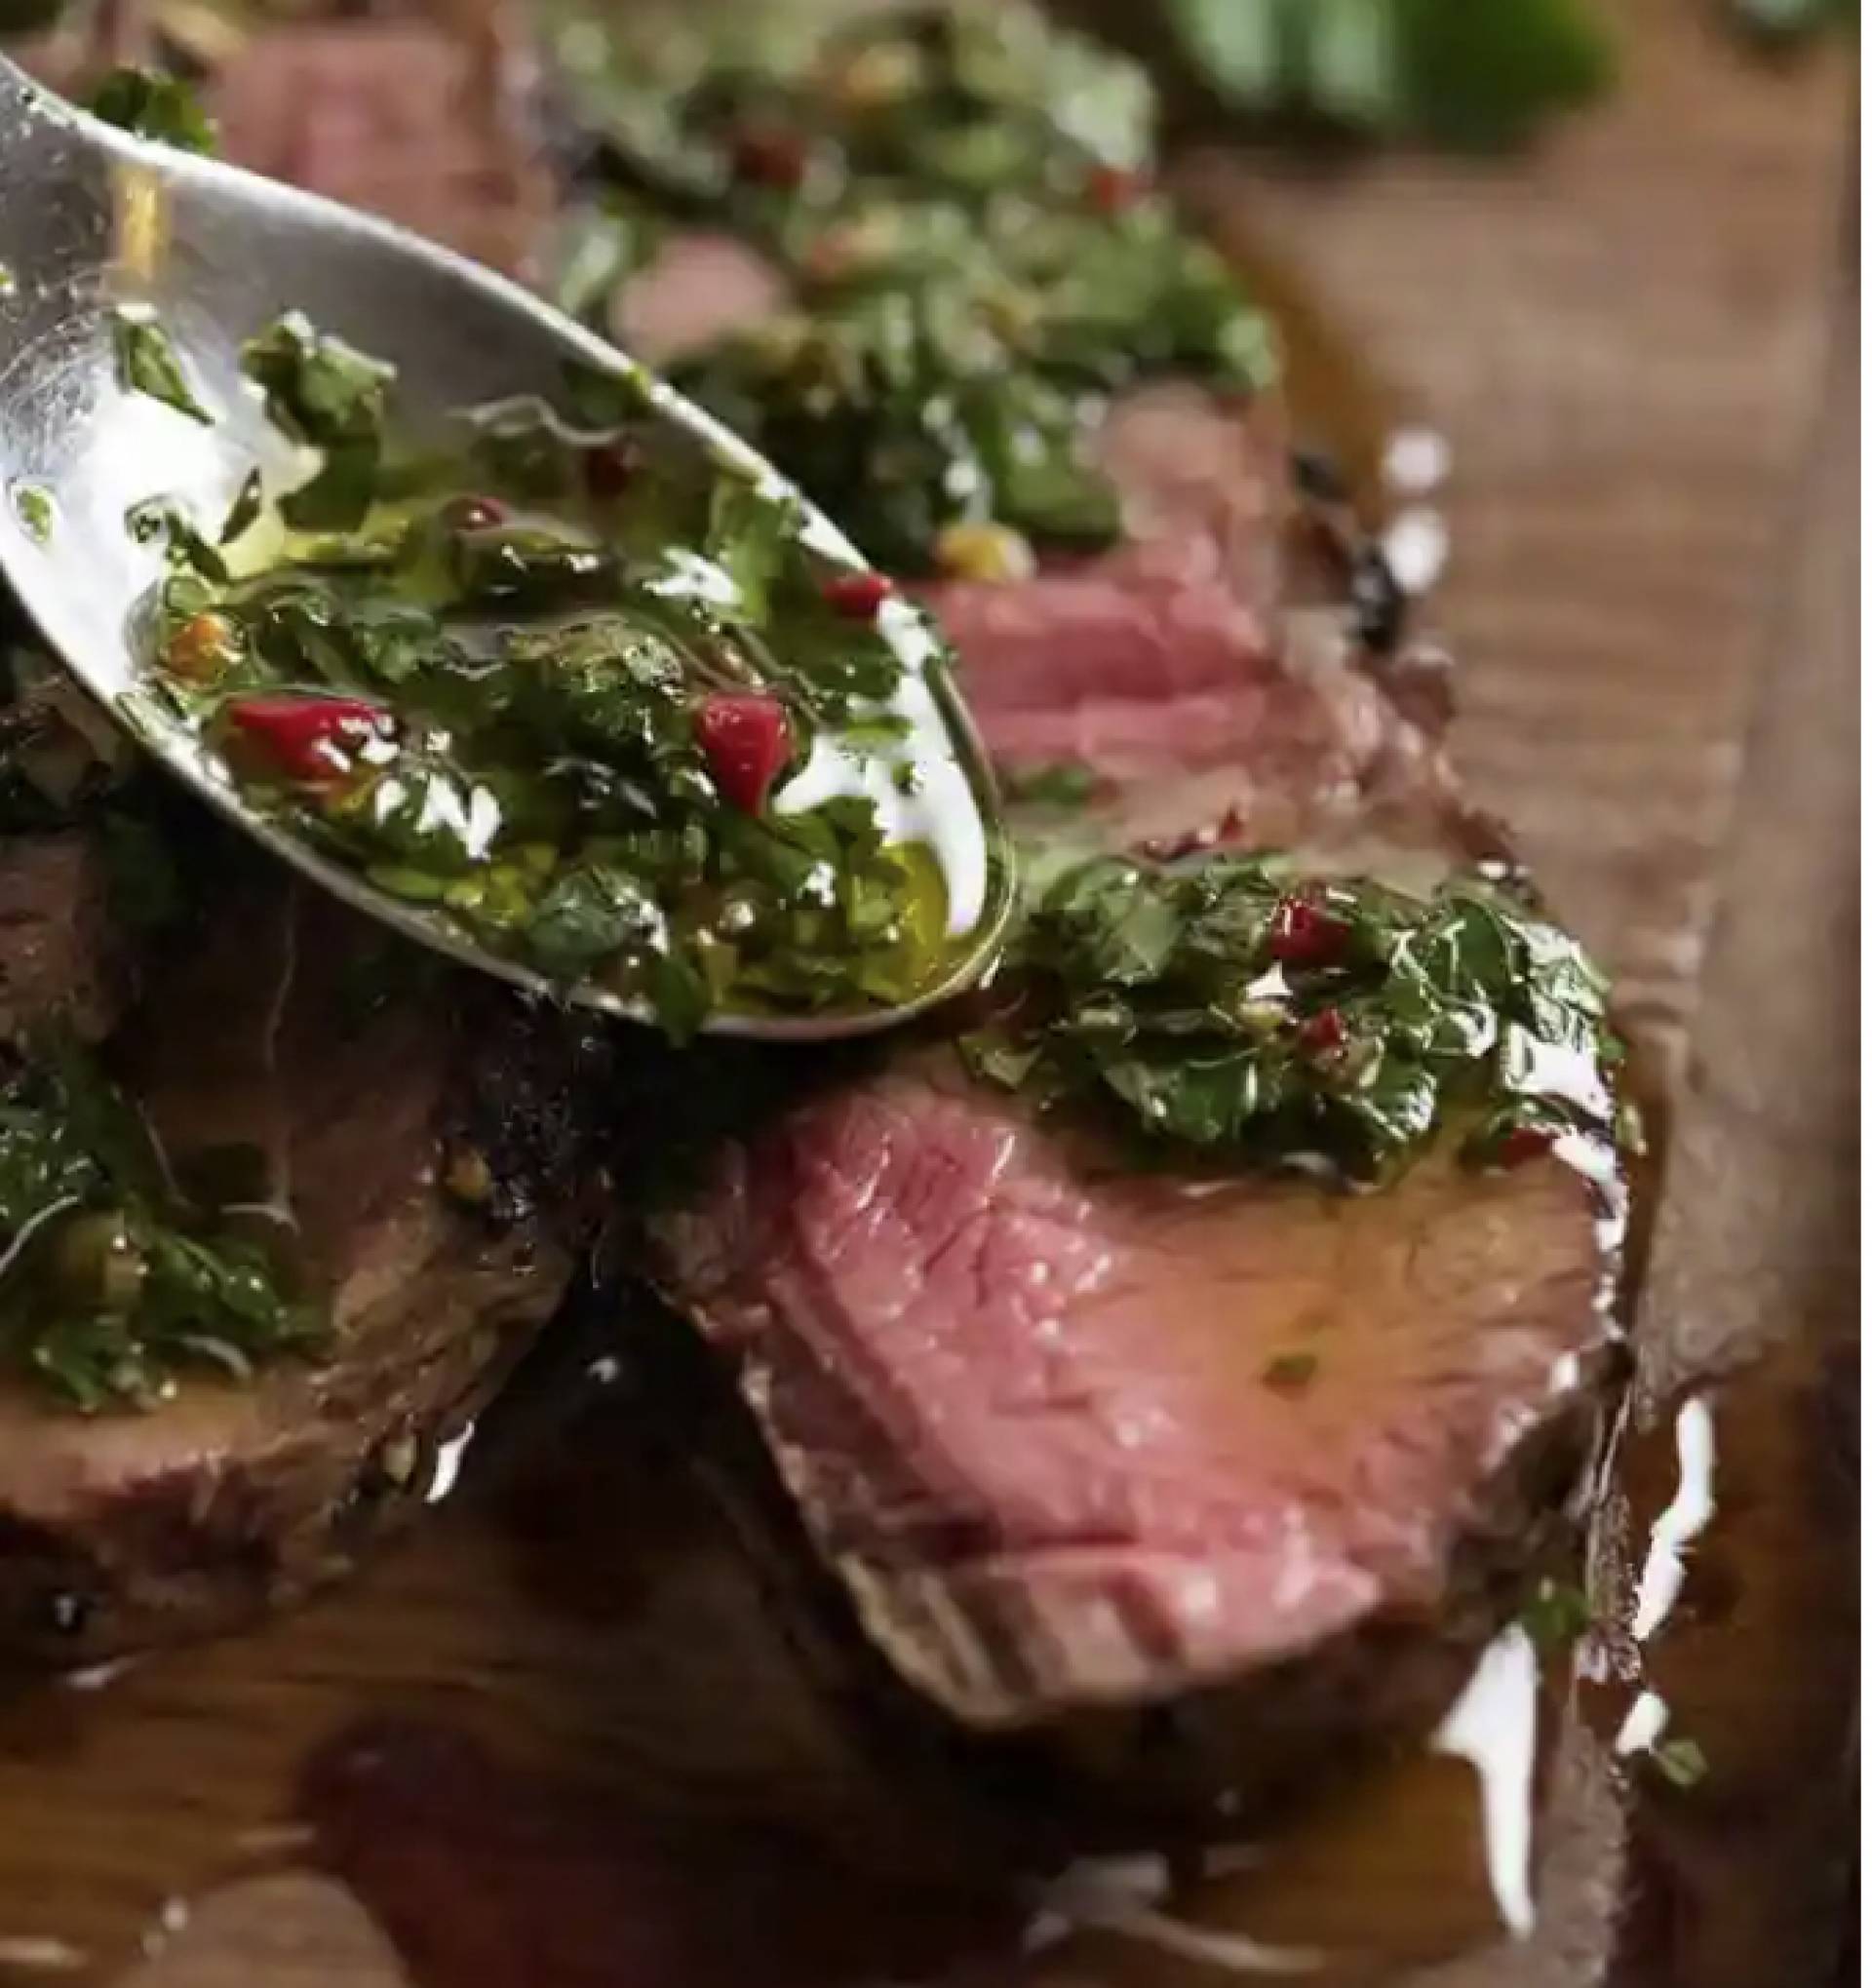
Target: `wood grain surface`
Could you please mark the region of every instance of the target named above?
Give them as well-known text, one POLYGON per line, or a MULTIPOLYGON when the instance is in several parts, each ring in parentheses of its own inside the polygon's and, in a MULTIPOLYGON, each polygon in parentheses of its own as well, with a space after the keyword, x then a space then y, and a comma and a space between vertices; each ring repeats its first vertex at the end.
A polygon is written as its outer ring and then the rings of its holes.
POLYGON ((1788 509, 1820 414, 1824 357, 1841 272, 1841 200, 1853 142, 1844 66, 1825 59, 1774 71, 1739 61, 1702 0, 1619 0, 1623 90, 1506 169, 1394 159, 1337 177, 1301 177, 1217 157, 1201 181, 1212 211, 1273 246, 1302 276, 1323 318, 1451 443, 1456 473, 1446 502, 1455 555, 1434 613, 1459 660, 1458 763, 1478 798, 1506 816, 1555 899, 1618 973, 1629 1017, 1674 1051, 1692 999, 1756 670, 1773 668, 1785 606, 1788 509))
MULTIPOLYGON (((1486 168, 1388 157, 1324 177, 1220 148, 1190 163, 1190 189, 1221 228, 1274 255, 1378 382, 1377 397, 1449 439, 1456 475, 1439 495, 1456 552, 1433 615, 1460 658, 1458 761, 1477 793, 1509 819, 1558 905, 1619 972, 1629 1014, 1685 1078, 1678 1167, 1661 1230, 1645 1344, 1653 1397, 1782 1333, 1802 1376, 1845 1338, 1853 1233, 1841 1194, 1856 1171, 1855 827, 1856 623, 1855 373, 1838 334, 1852 304, 1840 213, 1852 138, 1846 66, 1833 57, 1768 70, 1739 60, 1698 0, 1618 0, 1624 88, 1527 158, 1486 168)), ((623 1783, 658 1744, 618 1704, 620 1677, 648 1661, 608 1623, 572 1629, 481 1604, 513 1585, 470 1522, 448 1510, 354 1590, 250 1643, 140 1665, 83 1704, 43 1692, 0 1715, 0 1984, 87 1974, 123 1929, 141 1922, 147 1953, 113 1978, 139 1988, 403 1988, 409 1977, 385 1934, 337 1880, 248 1854, 277 1823, 300 1747, 352 1718, 440 1702, 491 1745, 623 1783), (219 1880, 159 1917, 148 1874, 172 1868, 219 1880), (271 1790, 254 1813, 230 1788, 271 1790)), ((1759 1935, 1775 1973, 1678 1972, 1675 1945, 1619 1988, 1802 1988, 1828 1951, 1836 1870, 1766 1879, 1759 1935)), ((1552 1881, 1580 1894, 1572 1945, 1485 1950, 1435 1978, 1470 1988, 1583 1988, 1599 1979, 1610 1876, 1586 1847, 1552 1881)), ((701 1578, 673 1600, 701 1657, 693 1681, 663 1679, 667 1701, 726 1763, 757 1743, 739 1729, 731 1603, 701 1578)), ((1815 1704, 1857 1625, 1824 1604, 1851 1584, 1839 1539, 1816 1540, 1798 1509, 1775 1544, 1796 1566, 1759 1663, 1782 1662, 1812 1619, 1815 1704)), ((759 1742, 776 1762, 817 1760, 808 1710, 779 1694, 759 1742)), ((1657 1852, 1709 1886, 1750 1886, 1766 1869, 1675 1838, 1657 1852)), ((821 1764, 810 1800, 828 1828, 865 1827, 863 1800, 821 1764)), ((1810 1774, 1815 1812, 1787 1821, 1803 1846, 1838 1843, 1835 1782, 1810 1774)), ((1402 1829, 1363 1852, 1408 1895, 1423 1852, 1402 1829)), ((1825 1767, 1846 1743, 1839 1695, 1798 1738, 1825 1767)), ((1097 1985, 1159 1977, 1095 1962, 1045 1979, 1097 1985)), ((628 1983, 597 1957, 580 1981, 628 1983)))

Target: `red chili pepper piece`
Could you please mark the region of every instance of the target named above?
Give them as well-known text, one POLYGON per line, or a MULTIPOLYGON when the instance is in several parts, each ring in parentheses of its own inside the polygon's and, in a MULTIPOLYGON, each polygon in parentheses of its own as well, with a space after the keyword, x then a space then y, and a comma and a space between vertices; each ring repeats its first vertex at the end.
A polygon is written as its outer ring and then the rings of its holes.
POLYGON ((259 746, 277 770, 292 780, 309 783, 328 782, 349 771, 349 754, 372 738, 388 736, 392 721, 389 713, 376 704, 354 698, 288 694, 236 697, 226 705, 227 718, 242 735, 259 746))
POLYGON ((1493 1154, 1495 1161, 1503 1167, 1514 1167, 1543 1156, 1552 1150, 1556 1136, 1551 1129, 1534 1124, 1522 1124, 1510 1127, 1496 1144, 1493 1154))
POLYGON ((506 523, 510 515, 507 507, 497 499, 484 494, 455 497, 444 507, 443 520, 452 530, 469 531, 492 528, 506 523))
POLYGON ((855 620, 872 621, 894 590, 891 580, 880 572, 871 570, 831 575, 822 581, 820 591, 823 599, 839 614, 855 620))
POLYGON ((697 739, 718 788, 726 800, 749 815, 762 812, 771 787, 791 755, 791 740, 786 715, 778 699, 764 692, 713 693, 703 701, 695 720, 697 739))
POLYGON ((1107 215, 1114 215, 1135 205, 1145 192, 1147 183, 1142 175, 1111 165, 1098 165, 1087 175, 1085 186, 1087 200, 1096 211, 1107 215))
POLYGON ((737 178, 784 191, 796 189, 804 178, 808 161, 806 141, 798 134, 780 127, 751 126, 736 134, 732 146, 732 166, 737 178))
POLYGON ((1316 1011, 1300 1024, 1297 1040, 1311 1054, 1328 1054, 1343 1048, 1346 1040, 1346 1031, 1343 1017, 1337 1008, 1329 1007, 1316 1011))
POLYGON ((1276 907, 1268 941, 1270 954, 1280 964, 1304 968, 1334 964, 1343 955, 1351 933, 1347 923, 1304 898, 1286 897, 1276 907))
POLYGON ((624 495, 635 480, 641 466, 641 452, 629 439, 622 437, 594 445, 583 450, 581 469, 587 492, 595 499, 609 500, 624 495))

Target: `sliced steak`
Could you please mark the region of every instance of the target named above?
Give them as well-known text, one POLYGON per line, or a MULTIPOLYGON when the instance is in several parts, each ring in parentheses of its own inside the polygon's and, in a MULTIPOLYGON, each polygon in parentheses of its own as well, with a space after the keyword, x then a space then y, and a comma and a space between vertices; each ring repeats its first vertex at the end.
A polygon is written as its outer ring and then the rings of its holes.
POLYGON ((552 182, 528 129, 514 51, 519 46, 503 9, 476 6, 457 9, 454 22, 419 19, 340 21, 271 27, 244 44, 214 78, 209 100, 221 128, 224 154, 238 164, 379 214, 495 267, 524 272, 538 249, 552 214, 552 182))
POLYGON ((644 364, 660 367, 703 349, 729 334, 787 306, 790 292, 784 276, 753 247, 726 233, 693 230, 681 233, 663 245, 652 260, 614 292, 608 312, 612 334, 626 351, 644 364))
POLYGON ((1162 1696, 1289 1657, 1371 1620, 1434 1618, 1465 1532, 1517 1530, 1515 1451, 1555 1421, 1575 1422, 1590 1354, 1606 1343, 1603 1208, 1590 1185, 1556 1160, 1486 1177, 1432 1156, 1387 1192, 1344 1198, 1296 1183, 1165 1181, 1104 1164, 966 1081, 943 1052, 813 1102, 730 1153, 699 1206, 661 1225, 670 1294, 738 1363, 742 1384, 823 1553, 847 1581, 867 1625, 907 1677, 967 1721, 1027 1721, 1089 1703, 1162 1696))
POLYGON ((0 838, 0 1039, 15 1042, 40 1025, 58 1017, 87 1040, 100 1039, 116 1022, 127 991, 131 949, 109 916, 106 869, 99 841, 80 829, 0 838))
MULTIPOLYGON (((1512 1580, 1585 1458, 1609 1363, 1613 1195, 1550 1155, 1506 1173, 1481 1173, 1434 1151, 1391 1188, 1360 1196, 1270 1178, 1138 1174, 1083 1129, 1069 1131, 967 1078, 951 1045, 923 1044, 874 1073, 834 1085, 729 1147, 702 1193, 653 1223, 662 1289, 728 1357, 816 1544, 901 1675, 964 1722, 1003 1728, 1244 1680, 1276 1713, 1253 1727, 1271 1759, 1337 1720, 1430 1714, 1455 1682, 1449 1658, 1501 1619, 1512 1580)), ((1338 625, 1302 615, 1276 654, 1247 613, 1160 578, 1162 619, 1127 621, 1084 573, 975 597, 977 649, 958 632, 986 738, 1000 756, 1079 748, 1112 777, 1106 808, 1066 834, 1129 841, 1143 822, 1246 843, 1306 842, 1322 861, 1422 888, 1493 845, 1456 799, 1440 756, 1357 675, 1338 625), (1009 661, 999 679, 979 667, 983 626, 1009 661)))
MULTIPOLYGON (((245 1385, 192 1375, 157 1409, 86 1418, 60 1408, 23 1380, 0 1386, 0 1646, 70 1661, 240 1622, 343 1571, 357 1545, 430 1491, 438 1447, 461 1430, 557 1306, 570 1271, 572 1236, 536 1212, 537 1192, 510 1171, 500 1141, 524 1145, 528 1120, 553 1124, 559 1167, 572 1167, 580 1150, 566 1099, 588 1088, 561 1032, 504 997, 437 974, 373 994, 359 971, 376 941, 350 916, 267 877, 230 893, 213 930, 163 972, 118 1044, 118 1060, 179 1182, 246 1206, 248 1219, 272 1230, 332 1316, 331 1347, 315 1363, 282 1356, 245 1385)), ((564 1181, 538 1183, 555 1199, 564 1181)))

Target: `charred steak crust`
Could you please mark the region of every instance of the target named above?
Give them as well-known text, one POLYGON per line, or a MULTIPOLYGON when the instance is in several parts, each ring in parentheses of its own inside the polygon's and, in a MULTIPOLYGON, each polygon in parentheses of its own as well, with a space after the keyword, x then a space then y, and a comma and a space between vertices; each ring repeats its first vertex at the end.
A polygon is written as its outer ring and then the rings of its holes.
POLYGON ((107 871, 99 843, 80 829, 65 829, 0 839, 0 1039, 15 1043, 56 1015, 85 1040, 101 1040, 119 1018, 128 994, 134 950, 110 916, 107 871))
POLYGON ((149 967, 150 992, 109 1047, 180 1180, 238 1164, 254 1177, 253 1220, 273 1224, 331 1322, 331 1342, 317 1360, 280 1358, 244 1385, 191 1375, 154 1411, 85 1418, 56 1406, 24 1379, 0 1385, 0 1646, 16 1656, 71 1662, 238 1625, 345 1571, 359 1546, 420 1504, 436 1478, 436 1451, 467 1425, 559 1305, 573 1264, 578 1198, 568 1189, 585 1144, 566 1044, 554 1023, 402 954, 382 963, 358 920, 266 873, 241 877, 238 868, 209 923, 149 967), (448 1154, 472 1150, 480 1170, 448 1183, 448 1154))

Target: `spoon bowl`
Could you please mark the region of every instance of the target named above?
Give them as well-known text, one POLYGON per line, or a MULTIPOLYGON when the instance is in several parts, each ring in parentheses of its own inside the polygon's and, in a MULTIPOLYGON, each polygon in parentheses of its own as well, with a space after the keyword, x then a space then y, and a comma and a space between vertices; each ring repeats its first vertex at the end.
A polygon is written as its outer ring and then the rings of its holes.
MULTIPOLYGON (((836 561, 862 564, 846 537, 755 451, 693 404, 514 283, 388 223, 225 165, 125 134, 62 103, 0 57, 0 571, 63 664, 141 743, 229 819, 331 892, 427 946, 526 988, 641 1020, 644 1005, 594 982, 559 985, 373 886, 248 801, 213 749, 148 696, 137 611, 165 571, 161 547, 138 543, 125 525, 133 507, 156 497, 204 522, 221 518, 254 467, 274 489, 302 476, 305 453, 273 426, 240 366, 241 344, 289 310, 397 367, 398 430, 421 447, 451 430, 461 409, 555 390, 570 367, 628 372, 645 391, 651 415, 801 511, 803 542, 836 561), (118 380, 115 331, 123 310, 153 312, 214 422, 203 423, 118 380)), ((906 668, 897 703, 933 813, 944 820, 953 969, 901 1005, 796 1017, 715 1010, 703 1026, 713 1032, 787 1040, 822 1039, 880 1030, 965 990, 991 965, 1012 907, 1013 881, 987 760, 929 629, 907 609, 878 623, 906 668)))

